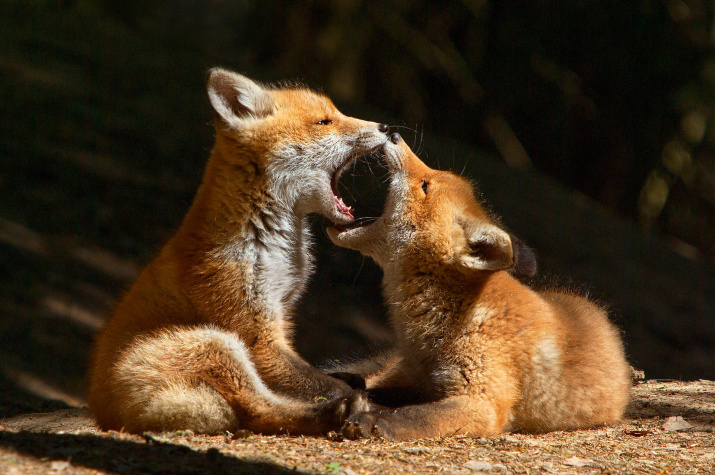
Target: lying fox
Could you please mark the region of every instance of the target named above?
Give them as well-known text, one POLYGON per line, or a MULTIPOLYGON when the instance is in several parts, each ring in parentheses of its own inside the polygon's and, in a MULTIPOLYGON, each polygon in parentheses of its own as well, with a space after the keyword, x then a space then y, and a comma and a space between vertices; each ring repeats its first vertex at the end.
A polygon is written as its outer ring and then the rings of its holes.
POLYGON ((458 434, 486 436, 509 430, 535 432, 582 428, 616 421, 621 417, 629 397, 630 376, 618 332, 608 320, 605 311, 584 298, 560 291, 535 292, 506 272, 514 263, 514 242, 483 210, 467 181, 451 173, 433 170, 421 162, 395 133, 385 147, 386 161, 392 176, 384 214, 374 222, 358 219, 353 225, 329 227, 328 234, 336 245, 358 250, 374 259, 384 269, 384 291, 397 341, 398 354, 366 376, 366 386, 373 395, 383 390, 416 395, 415 403, 392 410, 356 413, 349 417, 342 430, 348 438, 378 436, 397 440, 458 434))
POLYGON ((289 318, 313 268, 309 247, 311 238, 305 215, 318 212, 337 224, 353 221, 351 210, 336 193, 338 176, 354 159, 382 147, 388 138, 389 126, 348 117, 340 113, 328 98, 303 88, 268 88, 229 70, 213 69, 208 76, 207 91, 216 116, 216 142, 195 199, 179 230, 137 279, 99 335, 93 350, 89 379, 89 406, 101 428, 132 431, 189 429, 209 434, 240 428, 265 433, 287 432, 313 434, 339 428, 349 412, 367 408, 367 400, 344 383, 313 368, 291 348, 289 318))

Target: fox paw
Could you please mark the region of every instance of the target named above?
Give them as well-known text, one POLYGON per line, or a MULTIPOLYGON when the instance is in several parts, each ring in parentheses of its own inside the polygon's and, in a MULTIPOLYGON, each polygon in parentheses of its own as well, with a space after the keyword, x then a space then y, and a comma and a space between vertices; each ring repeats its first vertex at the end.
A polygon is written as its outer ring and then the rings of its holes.
POLYGON ((353 414, 369 411, 370 405, 367 394, 362 391, 356 390, 344 397, 336 400, 331 403, 334 404, 334 414, 341 425, 342 423, 353 414))
POLYGON ((341 434, 344 438, 349 439, 369 438, 376 437, 391 440, 397 440, 388 418, 383 414, 372 412, 361 412, 352 415, 346 420, 341 430, 341 434))
POLYGON ((357 390, 347 397, 346 402, 346 409, 345 417, 347 418, 357 413, 361 413, 370 410, 370 404, 367 393, 363 391, 357 390))

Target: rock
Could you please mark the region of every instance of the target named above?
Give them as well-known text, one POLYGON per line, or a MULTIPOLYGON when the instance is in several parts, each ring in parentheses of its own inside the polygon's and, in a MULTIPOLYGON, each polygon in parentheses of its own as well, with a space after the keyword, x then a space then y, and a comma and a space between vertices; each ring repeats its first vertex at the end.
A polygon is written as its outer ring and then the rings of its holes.
POLYGON ((693 426, 684 420, 682 416, 672 416, 667 418, 662 428, 667 431, 680 431, 687 430, 693 428, 693 426))

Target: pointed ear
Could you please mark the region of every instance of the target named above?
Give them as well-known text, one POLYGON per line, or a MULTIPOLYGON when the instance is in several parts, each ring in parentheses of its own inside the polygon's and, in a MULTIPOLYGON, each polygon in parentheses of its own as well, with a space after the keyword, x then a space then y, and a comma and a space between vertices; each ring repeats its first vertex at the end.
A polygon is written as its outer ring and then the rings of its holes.
POLYGON ((514 266, 508 271, 517 278, 529 278, 535 276, 537 272, 537 261, 534 251, 522 240, 512 234, 510 235, 514 257, 514 266))
POLYGON ((470 225, 463 226, 467 245, 463 249, 459 258, 460 264, 469 269, 494 271, 510 268, 514 263, 514 257, 511 238, 508 233, 491 224, 482 222, 470 225))
POLYGON ((259 84, 237 73, 220 68, 215 68, 209 71, 207 82, 207 90, 210 102, 215 111, 227 124, 238 127, 243 120, 261 118, 270 115, 274 109, 274 103, 270 93, 259 84))

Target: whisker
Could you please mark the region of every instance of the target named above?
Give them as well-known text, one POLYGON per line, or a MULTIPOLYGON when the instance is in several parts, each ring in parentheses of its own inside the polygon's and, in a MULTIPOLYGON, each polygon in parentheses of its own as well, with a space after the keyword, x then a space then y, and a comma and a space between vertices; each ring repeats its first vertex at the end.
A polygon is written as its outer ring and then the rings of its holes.
POLYGON ((418 147, 419 153, 423 153, 422 152, 424 148, 424 126, 423 124, 420 128, 419 135, 419 143, 418 147))
POLYGON ((400 131, 406 130, 415 134, 417 133, 417 130, 416 130, 411 127, 404 125, 399 125, 401 126, 396 126, 394 127, 400 131))
POLYGON ((362 256, 361 263, 357 273, 355 276, 353 283, 353 287, 357 282, 358 278, 361 272, 364 265, 365 260, 365 256, 362 256))
MULTIPOLYGON (((397 128, 399 132, 400 131, 402 130, 406 130, 412 133, 412 134, 415 139, 419 135, 419 131, 416 129, 409 127, 405 125, 396 125, 395 128, 397 128)), ((416 142, 413 139, 413 149, 415 148, 414 146, 416 142)))
POLYGON ((395 125, 394 127, 398 129, 405 129, 417 134, 418 132, 417 130, 412 128, 405 125, 395 125))

